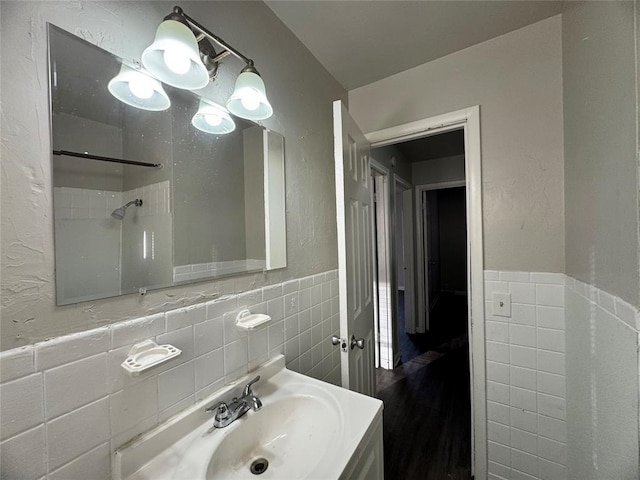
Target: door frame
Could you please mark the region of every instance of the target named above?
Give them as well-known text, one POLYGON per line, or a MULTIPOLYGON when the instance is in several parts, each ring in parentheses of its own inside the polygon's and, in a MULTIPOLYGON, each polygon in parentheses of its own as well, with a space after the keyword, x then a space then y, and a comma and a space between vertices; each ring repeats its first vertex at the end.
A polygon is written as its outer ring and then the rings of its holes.
POLYGON ((458 129, 464 127, 465 155, 465 182, 467 190, 466 202, 467 206, 467 240, 468 290, 469 348, 471 406, 471 434, 472 455, 471 462, 472 474, 477 478, 487 478, 487 429, 485 327, 484 310, 482 196, 480 118, 480 106, 476 105, 467 108, 372 132, 365 135, 373 148, 458 129))
MULTIPOLYGON (((427 226, 424 221, 423 204, 423 193, 427 191, 458 187, 467 187, 466 180, 454 181, 420 185, 415 186, 416 238, 417 251, 416 258, 416 263, 422 270, 426 264, 427 253, 424 241, 424 231, 427 226)), ((428 331, 430 327, 429 320, 430 306, 428 303, 428 290, 429 286, 428 275, 416 275, 417 318, 415 326, 416 332, 421 333, 428 331)))
MULTIPOLYGON (((393 369, 393 344, 390 344, 385 355, 383 351, 386 347, 382 345, 382 337, 385 337, 387 344, 393 341, 393 324, 395 316, 390 302, 392 277, 392 255, 390 203, 389 169, 370 156, 370 168, 373 182, 377 182, 375 177, 382 177, 381 185, 382 191, 376 193, 375 206, 376 217, 372 223, 372 240, 375 244, 372 250, 378 257, 378 261, 374 266, 374 307, 375 319, 374 324, 376 363, 376 368, 381 367, 387 369, 393 369), (384 272, 387 282, 380 282, 380 270, 384 272), (381 293, 388 300, 381 305, 380 299, 381 293)), ((372 197, 372 206, 375 201, 372 197)))

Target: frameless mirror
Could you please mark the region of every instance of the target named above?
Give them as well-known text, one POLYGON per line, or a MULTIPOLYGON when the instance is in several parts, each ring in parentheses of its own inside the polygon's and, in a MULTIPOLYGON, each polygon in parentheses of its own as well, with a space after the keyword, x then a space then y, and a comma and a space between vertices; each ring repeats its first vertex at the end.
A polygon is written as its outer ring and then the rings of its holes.
MULTIPOLYGON (((120 58, 49 23, 51 121, 53 153, 53 184, 57 304, 63 305, 225 276, 286 267, 284 152, 284 140, 281 135, 248 121, 234 117, 235 130, 224 135, 207 133, 195 127, 191 120, 199 109, 201 100, 195 93, 161 85, 171 105, 166 109, 157 111, 143 110, 118 100, 109 90, 109 82, 125 69, 120 58)), ((141 86, 140 96, 149 98, 154 92, 141 86)))

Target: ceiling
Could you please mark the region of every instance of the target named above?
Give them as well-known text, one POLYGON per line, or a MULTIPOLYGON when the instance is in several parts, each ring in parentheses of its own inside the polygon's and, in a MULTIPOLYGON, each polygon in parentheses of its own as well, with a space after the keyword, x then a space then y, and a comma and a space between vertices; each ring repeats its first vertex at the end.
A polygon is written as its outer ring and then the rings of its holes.
POLYGON ((359 0, 326 1, 312 0, 265 0, 270 8, 324 66, 348 91, 387 77, 558 14, 562 11, 563 1, 549 0, 473 0, 469 1, 445 0, 427 0, 417 1, 395 0, 381 1, 359 0))
POLYGON ((424 137, 400 143, 394 144, 395 147, 399 149, 407 160, 412 163, 435 159, 446 158, 460 155, 464 155, 464 129, 459 129, 453 131, 424 137))

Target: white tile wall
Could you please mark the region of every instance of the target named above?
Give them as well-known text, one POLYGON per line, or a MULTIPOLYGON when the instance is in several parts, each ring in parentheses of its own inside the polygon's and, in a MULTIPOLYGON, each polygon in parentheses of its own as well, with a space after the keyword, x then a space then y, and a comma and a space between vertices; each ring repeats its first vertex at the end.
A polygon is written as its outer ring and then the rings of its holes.
POLYGON ((2 478, 39 479, 46 475, 51 479, 110 479, 110 453, 127 441, 193 404, 273 355, 284 352, 288 368, 338 385, 340 378, 340 351, 331 345, 330 336, 339 332, 337 271, 323 273, 221 298, 200 304, 149 316, 0 353, 0 459, 2 478), (134 342, 153 337, 158 343, 172 343, 183 351, 182 355, 138 377, 129 377, 120 366, 134 342), (248 335, 236 329, 233 322, 239 310, 248 307, 255 313, 268 313, 273 319, 267 326, 248 335))
POLYGON ((566 480, 566 442, 564 328, 564 298, 565 276, 561 274, 495 271, 485 271, 485 306, 487 353, 487 382, 489 453, 489 478, 496 480, 509 479, 544 479, 553 474, 553 480, 566 480), (492 302, 493 292, 510 293, 512 302, 511 317, 494 316, 492 302))

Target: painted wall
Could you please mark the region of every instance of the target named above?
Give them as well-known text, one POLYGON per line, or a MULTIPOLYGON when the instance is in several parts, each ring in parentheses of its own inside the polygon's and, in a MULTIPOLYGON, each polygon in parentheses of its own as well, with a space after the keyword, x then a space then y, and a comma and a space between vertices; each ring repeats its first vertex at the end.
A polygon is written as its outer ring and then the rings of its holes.
MULTIPOLYGON (((55 304, 53 229, 47 85, 47 49, 46 22, 51 22, 123 57, 138 59, 145 47, 152 42, 158 24, 175 4, 168 2, 1 2, 1 55, 3 66, 1 75, 2 139, 2 209, 1 218, 2 336, 1 348, 5 349, 60 335, 126 319, 151 314, 217 297, 222 293, 242 292, 262 285, 333 269, 337 267, 331 101, 348 98, 345 91, 262 2, 215 2, 186 2, 181 5, 186 12, 240 50, 251 55, 265 81, 275 113, 264 125, 285 135, 287 196, 287 246, 288 268, 274 272, 151 292, 144 297, 134 295, 59 308, 55 304)), ((222 101, 228 94, 241 65, 225 58, 220 89, 212 88, 212 99, 222 101)))
POLYGON ((636 126, 638 122, 636 91, 637 87, 634 32, 634 4, 630 1, 585 3, 569 2, 563 17, 563 38, 565 158, 566 250, 566 271, 572 276, 623 298, 636 305, 640 304, 640 286, 638 236, 638 175, 636 126))
POLYGON ((365 133, 480 104, 481 124, 485 269, 560 272, 564 271, 564 250, 563 168, 561 19, 557 16, 510 33, 349 92, 350 111, 365 133))
POLYGON ((640 301, 639 273, 637 128, 638 124, 638 87, 636 47, 638 43, 638 2, 567 2, 562 20, 563 34, 563 55, 565 164, 566 272, 576 281, 568 284, 566 307, 567 341, 567 461, 569 478, 585 480, 638 478, 640 474, 638 463, 639 376, 638 347, 640 324, 637 308, 640 301))
POLYGON ((463 154, 457 156, 447 157, 412 163, 412 177, 415 185, 423 185, 432 183, 436 183, 456 181, 465 181, 465 158, 463 154))

